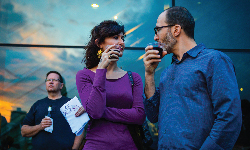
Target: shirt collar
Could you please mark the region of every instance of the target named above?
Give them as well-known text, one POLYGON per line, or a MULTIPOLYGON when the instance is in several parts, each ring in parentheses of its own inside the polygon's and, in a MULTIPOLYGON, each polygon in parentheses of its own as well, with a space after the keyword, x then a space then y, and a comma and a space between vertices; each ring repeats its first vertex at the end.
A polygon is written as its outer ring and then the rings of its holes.
MULTIPOLYGON (((183 56, 188 54, 190 56, 194 58, 198 56, 198 55, 201 51, 202 50, 206 47, 205 46, 203 43, 201 43, 191 49, 189 50, 185 53, 184 54, 183 56)), ((177 59, 176 55, 174 55, 172 56, 172 60, 171 64, 174 62, 178 63, 181 62, 177 59)))

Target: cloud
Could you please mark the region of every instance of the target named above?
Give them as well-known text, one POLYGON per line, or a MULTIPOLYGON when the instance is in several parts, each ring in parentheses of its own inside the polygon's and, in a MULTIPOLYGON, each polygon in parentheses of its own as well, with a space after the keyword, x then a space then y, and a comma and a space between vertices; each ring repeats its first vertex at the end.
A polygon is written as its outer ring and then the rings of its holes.
POLYGON ((1 115, 5 117, 8 123, 9 122, 10 122, 11 115, 11 111, 13 111, 13 107, 19 107, 21 106, 15 103, 7 102, 12 98, 3 97, 5 96, 0 96, 0 109, 1 115))
POLYGON ((23 13, 16 12, 14 9, 14 5, 10 2, 4 3, 4 1, 0 3, 3 5, 0 5, 0 13, 1 17, 0 26, 0 37, 1 43, 10 43, 11 40, 12 42, 12 37, 10 33, 14 33, 15 35, 13 36, 17 37, 20 35, 17 33, 15 33, 17 29, 23 26, 26 22, 25 18, 23 13))
POLYGON ((46 22, 44 22, 41 24, 45 27, 53 27, 55 26, 46 22))
POLYGON ((25 19, 23 18, 25 18, 23 14, 21 13, 15 12, 14 7, 14 5, 12 3, 8 2, 2 5, 0 5, 1 6, 0 10, 1 16, 2 17, 4 18, 1 18, 0 26, 4 26, 4 27, 8 26, 8 28, 14 25, 19 24, 25 24, 25 19))
POLYGON ((118 17, 122 19, 124 23, 135 22, 139 22, 143 21, 141 19, 142 15, 144 15, 150 12, 151 4, 152 3, 155 1, 151 0, 140 0, 136 1, 132 0, 128 0, 126 4, 126 9, 122 12, 120 17, 118 17))
POLYGON ((17 98, 20 93, 24 93, 28 90, 23 87, 27 87, 32 88, 34 85, 33 81, 31 80, 28 81, 23 83, 24 82, 19 82, 15 84, 13 84, 12 85, 10 80, 4 82, 0 82, 0 91, 4 93, 2 94, 11 99, 12 98, 17 98), (10 86, 7 85, 11 84, 10 86))
POLYGON ((68 22, 72 24, 77 25, 79 24, 76 20, 72 19, 68 19, 70 20, 68 22))

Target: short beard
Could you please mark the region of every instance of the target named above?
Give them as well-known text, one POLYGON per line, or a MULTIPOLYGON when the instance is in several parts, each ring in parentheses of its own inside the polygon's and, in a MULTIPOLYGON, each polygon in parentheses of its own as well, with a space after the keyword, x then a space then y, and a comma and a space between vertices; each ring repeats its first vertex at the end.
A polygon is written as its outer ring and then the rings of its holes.
POLYGON ((165 43, 165 48, 168 54, 172 52, 174 46, 176 45, 177 41, 173 36, 171 33, 172 32, 167 32, 164 39, 163 40, 164 45, 165 43))
POLYGON ((56 93, 58 91, 54 90, 47 90, 48 93, 56 93))
POLYGON ((56 89, 46 89, 48 93, 57 93, 61 90, 56 89))

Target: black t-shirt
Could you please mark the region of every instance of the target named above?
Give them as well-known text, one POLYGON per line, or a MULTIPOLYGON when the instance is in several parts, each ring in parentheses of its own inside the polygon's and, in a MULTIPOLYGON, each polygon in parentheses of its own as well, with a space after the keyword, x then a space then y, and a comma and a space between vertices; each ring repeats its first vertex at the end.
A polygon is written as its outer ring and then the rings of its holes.
POLYGON ((30 110, 27 114, 23 122, 23 125, 27 125, 32 126, 40 124, 42 119, 48 114, 48 107, 52 105, 51 117, 53 120, 53 132, 51 133, 47 132, 43 130, 39 132, 39 133, 32 137, 32 141, 33 149, 36 150, 47 150, 51 149, 56 150, 63 150, 72 149, 73 143, 74 143, 75 135, 76 134, 72 133, 71 129, 68 123, 62 114, 60 110, 60 109, 64 104, 70 100, 70 99, 66 97, 61 97, 60 99, 54 100, 50 100, 47 96, 46 98, 39 100, 33 104, 33 105, 30 110))

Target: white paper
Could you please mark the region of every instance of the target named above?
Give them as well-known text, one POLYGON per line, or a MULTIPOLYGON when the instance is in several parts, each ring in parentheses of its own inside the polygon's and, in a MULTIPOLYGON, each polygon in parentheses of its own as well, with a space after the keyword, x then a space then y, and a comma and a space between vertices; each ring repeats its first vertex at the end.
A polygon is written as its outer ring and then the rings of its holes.
POLYGON ((63 115, 66 119, 70 126, 73 133, 77 134, 75 135, 77 136, 81 135, 84 129, 84 127, 88 122, 90 119, 87 113, 86 112, 80 116, 79 117, 75 117, 75 114, 82 105, 81 104, 77 97, 75 95, 75 97, 63 105, 60 109, 63 115))
POLYGON ((52 125, 48 127, 47 126, 44 130, 48 132, 52 133, 53 129, 53 119, 47 116, 44 117, 49 118, 50 118, 52 122, 52 125))

